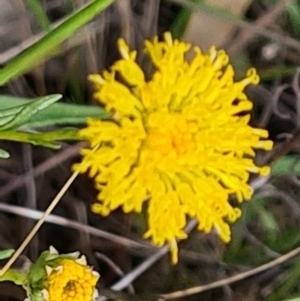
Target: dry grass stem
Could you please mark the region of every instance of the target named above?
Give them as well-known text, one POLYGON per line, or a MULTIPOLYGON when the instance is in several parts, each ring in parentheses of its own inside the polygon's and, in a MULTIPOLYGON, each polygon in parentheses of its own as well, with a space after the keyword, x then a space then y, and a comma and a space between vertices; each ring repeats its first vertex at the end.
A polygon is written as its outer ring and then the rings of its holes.
POLYGON ((4 266, 0 271, 0 276, 2 276, 12 265, 21 254, 43 224, 47 217, 58 203, 69 188, 77 176, 79 172, 74 172, 59 192, 50 204, 39 221, 37 223, 19 247, 14 253, 13 255, 4 266))
POLYGON ((230 277, 210 283, 206 285, 197 286, 191 288, 170 293, 161 295, 161 300, 169 300, 181 298, 192 295, 198 294, 209 290, 227 285, 247 278, 275 267, 300 254, 300 246, 290 252, 268 263, 243 273, 230 277))

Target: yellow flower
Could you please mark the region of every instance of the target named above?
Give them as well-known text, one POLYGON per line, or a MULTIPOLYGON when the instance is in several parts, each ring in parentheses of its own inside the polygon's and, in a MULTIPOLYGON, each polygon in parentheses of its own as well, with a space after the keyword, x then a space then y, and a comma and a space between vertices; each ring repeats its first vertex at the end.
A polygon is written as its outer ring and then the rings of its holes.
POLYGON ((123 39, 117 41, 122 58, 101 75, 95 74, 89 76, 96 89, 94 96, 114 116, 112 121, 89 119, 87 128, 81 130, 80 135, 90 142, 90 148, 82 150, 83 159, 81 163, 74 165, 74 169, 82 173, 88 172, 90 177, 94 178, 96 188, 100 191, 97 202, 91 207, 94 212, 105 216, 120 206, 126 214, 131 211, 140 212, 146 203, 148 219, 148 230, 143 237, 151 238, 154 244, 161 246, 167 242, 170 243, 173 263, 177 262, 177 248, 176 239, 183 239, 187 237, 184 229, 188 217, 196 218, 199 222, 198 229, 207 233, 214 229, 225 243, 230 241, 230 229, 228 224, 233 222, 242 215, 240 209, 232 206, 229 200, 229 196, 235 196, 239 202, 251 199, 252 190, 248 183, 249 173, 257 173, 262 176, 268 175, 270 167, 259 167, 254 164, 255 149, 271 150, 272 142, 265 139, 269 136, 266 130, 253 128, 248 125, 250 117, 247 112, 252 109, 252 104, 242 90, 248 85, 260 82, 255 70, 250 68, 244 79, 235 82, 233 67, 228 64, 228 57, 223 50, 218 51, 213 47, 204 55, 198 47, 194 47, 194 58, 189 62, 185 60, 185 54, 190 48, 189 44, 176 40, 172 40, 170 33, 165 33, 165 41, 160 42, 156 36, 152 41, 145 41, 145 50, 154 65, 155 71, 149 80, 136 62, 136 51, 131 51, 123 39))
POLYGON ((43 293, 47 301, 91 301, 95 299, 97 295, 97 291, 95 287, 99 277, 99 274, 86 265, 85 257, 81 257, 83 258, 77 260, 73 259, 62 259, 57 267, 53 268, 47 267, 47 272, 48 276, 46 282, 47 283, 46 288, 43 293))

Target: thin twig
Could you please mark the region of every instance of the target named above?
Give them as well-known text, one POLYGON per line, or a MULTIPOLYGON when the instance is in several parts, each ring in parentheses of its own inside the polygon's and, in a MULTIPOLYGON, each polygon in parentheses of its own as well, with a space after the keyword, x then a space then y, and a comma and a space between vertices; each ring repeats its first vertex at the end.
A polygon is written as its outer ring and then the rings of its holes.
MULTIPOLYGON (((157 248, 151 244, 143 241, 143 243, 134 241, 130 239, 98 229, 88 225, 83 224, 77 221, 73 220, 60 216, 50 214, 45 221, 45 222, 80 231, 87 233, 96 237, 100 237, 104 239, 109 240, 122 246, 128 248, 141 254, 141 250, 146 255, 151 254, 157 250, 157 248)), ((41 219, 43 215, 43 211, 35 210, 31 209, 4 203, 0 203, 0 211, 9 213, 35 220, 41 219)))
POLYGON ((224 286, 244 279, 262 272, 272 268, 300 254, 300 246, 290 252, 270 262, 253 269, 225 279, 220 280, 204 285, 193 287, 185 290, 177 291, 167 294, 162 294, 160 300, 167 300, 176 299, 196 294, 212 289, 224 286))
MULTIPOLYGON (((124 276, 125 274, 123 270, 114 262, 107 256, 99 252, 95 252, 95 256, 96 258, 101 260, 105 262, 116 274, 116 275, 120 276, 124 276)), ((134 294, 135 292, 134 288, 132 284, 129 284, 128 288, 128 292, 131 294, 134 294)))
POLYGON ((20 187, 26 183, 27 179, 31 177, 32 176, 36 177, 44 173, 54 167, 60 164, 70 158, 76 156, 85 143, 79 143, 75 145, 67 148, 56 155, 48 159, 36 167, 31 171, 27 172, 22 175, 11 181, 7 184, 0 188, 0 198, 2 198, 19 187, 20 187))
MULTIPOLYGON (((129 285, 142 274, 152 266, 168 252, 170 248, 169 244, 167 244, 156 252, 156 253, 152 255, 129 273, 119 281, 112 286, 110 290, 116 291, 120 291, 125 288, 129 285)), ((185 230, 186 234, 190 232, 195 228, 197 224, 197 220, 193 219, 188 224, 185 230)), ((103 296, 102 296, 96 301, 103 301, 107 300, 107 297, 103 296)))
MULTIPOLYGON (((281 0, 276 3, 270 10, 265 13, 257 20, 253 23, 253 25, 261 28, 265 28, 274 22, 277 17, 285 10, 287 5, 293 2, 295 0, 281 0)), ((256 30, 249 30, 249 28, 246 30, 242 30, 238 36, 235 40, 236 42, 231 44, 231 46, 227 49, 228 53, 232 55, 233 54, 237 51, 245 46, 251 40, 256 36, 257 32, 256 30)))
POLYGON ((47 217, 52 211, 69 188, 77 176, 79 172, 74 172, 50 204, 47 209, 44 213, 42 217, 24 240, 17 250, 15 251, 13 255, 4 266, 0 271, 0 276, 2 276, 11 266, 21 254, 40 228, 46 219, 47 217))

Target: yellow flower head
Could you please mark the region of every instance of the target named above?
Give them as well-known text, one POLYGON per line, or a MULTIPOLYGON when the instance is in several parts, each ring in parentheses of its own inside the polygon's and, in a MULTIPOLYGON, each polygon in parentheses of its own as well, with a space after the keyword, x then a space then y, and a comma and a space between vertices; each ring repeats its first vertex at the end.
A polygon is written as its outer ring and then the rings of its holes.
POLYGON ((61 260, 58 266, 54 268, 47 267, 47 272, 48 276, 46 280, 46 289, 44 292, 45 300, 50 301, 92 301, 96 298, 97 294, 97 290, 95 288, 97 282, 99 278, 99 274, 86 265, 85 257, 81 257, 83 258, 77 260, 73 259, 65 259, 61 260))
POLYGON ((240 209, 233 207, 228 200, 233 194, 240 203, 251 198, 252 190, 248 183, 249 173, 257 173, 263 176, 269 175, 269 167, 257 167, 253 160, 255 149, 271 150, 272 142, 265 139, 269 136, 266 130, 253 128, 248 125, 250 117, 247 112, 252 109, 252 104, 242 90, 248 85, 260 82, 255 70, 250 68, 244 79, 235 82, 233 67, 228 64, 228 57, 223 50, 218 51, 213 47, 204 55, 198 47, 194 47, 194 58, 189 62, 185 60, 185 54, 190 48, 189 44, 176 40, 172 40, 170 33, 165 33, 165 41, 160 42, 156 36, 152 41, 145 41, 145 50, 154 65, 155 70, 150 80, 146 80, 144 72, 135 61, 136 51, 131 51, 123 39, 117 41, 122 58, 101 75, 95 74, 89 76, 95 87, 94 97, 115 117, 110 121, 89 119, 87 128, 81 130, 80 135, 89 141, 90 148, 82 150, 83 159, 81 163, 75 165, 74 169, 82 173, 88 172, 90 177, 94 178, 96 188, 100 191, 97 202, 93 205, 92 210, 105 216, 118 207, 122 207, 124 212, 141 212, 143 204, 147 202, 148 230, 144 236, 152 239, 153 243, 159 246, 169 242, 171 247, 173 263, 177 262, 177 248, 176 239, 183 239, 187 237, 184 228, 188 217, 196 218, 199 222, 198 229, 207 233, 214 229, 225 243, 230 240, 230 229, 228 223, 234 222, 241 214, 240 209))

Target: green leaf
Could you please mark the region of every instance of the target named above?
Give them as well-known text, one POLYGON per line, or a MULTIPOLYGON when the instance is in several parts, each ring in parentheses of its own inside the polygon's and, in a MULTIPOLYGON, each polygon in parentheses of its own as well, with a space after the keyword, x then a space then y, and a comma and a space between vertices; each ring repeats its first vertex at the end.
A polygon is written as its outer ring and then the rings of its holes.
POLYGON ((264 236, 264 241, 268 246, 271 249, 279 253, 285 253, 287 252, 295 246, 299 245, 300 239, 300 235, 298 227, 294 225, 286 225, 286 226, 280 229, 280 233, 276 233, 272 238, 269 234, 264 236))
POLYGON ((63 254, 53 253, 51 249, 42 252, 36 262, 31 265, 28 275, 28 281, 33 289, 38 288, 43 284, 43 279, 47 276, 46 267, 46 266, 50 267, 54 267, 59 265, 60 262, 64 259, 69 259, 74 260, 78 258, 79 252, 77 252, 69 254, 63 254))
POLYGON ((0 131, 0 140, 5 140, 26 143, 30 143, 34 145, 42 146, 54 149, 61 148, 57 141, 64 140, 80 140, 77 129, 71 129, 65 128, 60 130, 43 133, 29 133, 25 132, 5 131, 0 131))
POLYGON ((260 73, 260 78, 263 80, 272 80, 284 77, 286 77, 294 75, 296 73, 297 67, 295 66, 281 66, 277 67, 277 66, 273 68, 269 68, 264 70, 260 70, 259 75, 260 73))
MULTIPOLYGON (((176 17, 170 28, 170 32, 171 32, 173 37, 176 38, 182 38, 187 27, 191 17, 193 13, 193 10, 189 8, 185 7, 182 7, 178 15, 176 17)), ((199 3, 204 1, 202 0, 187 0, 190 2, 195 3, 199 3)))
POLYGON ((270 212, 261 208, 257 211, 259 220, 260 220, 260 224, 261 224, 263 229, 269 232, 269 235, 274 234, 272 235, 277 235, 279 231, 279 226, 274 215, 270 212))
MULTIPOLYGON (((62 125, 67 125, 82 124, 86 123, 87 117, 103 119, 107 119, 112 116, 102 108, 98 106, 94 106, 80 105, 60 103, 55 103, 36 114, 30 117, 21 127, 21 129, 31 128, 38 128, 48 126, 62 125)), ((27 99, 17 97, 5 96, 0 96, 0 108, 4 110, 0 110, 0 126, 1 124, 1 120, 4 118, 1 114, 4 111, 18 112, 30 101, 27 99)))
POLYGON ((300 175, 300 161, 298 160, 298 156, 290 155, 282 157, 275 162, 272 166, 271 171, 272 175, 279 176, 285 175, 287 174, 291 174, 291 171, 294 171, 296 175, 300 175))
POLYGON ((291 299, 285 299, 281 301, 300 301, 300 296, 296 297, 295 297, 291 299))
POLYGON ((0 260, 6 259, 10 257, 11 257, 15 250, 13 249, 7 249, 3 250, 0 250, 0 260))
POLYGON ((27 278, 28 278, 28 282, 29 282, 32 288, 39 287, 42 285, 42 280, 47 276, 45 267, 47 264, 47 259, 49 258, 50 254, 51 253, 47 250, 43 252, 42 252, 36 262, 31 265, 27 278))
POLYGON ((291 3, 290 4, 286 6, 286 10, 291 23, 292 29, 293 30, 294 36, 296 39, 300 40, 300 12, 299 3, 295 3, 291 3))
POLYGON ((182 8, 178 15, 175 19, 173 23, 170 28, 170 32, 171 32, 173 37, 176 38, 181 38, 183 35, 185 31, 189 21, 192 14, 192 10, 184 7, 185 8, 182 8))
POLYGON ((0 149, 0 158, 3 159, 7 159, 11 156, 10 155, 6 150, 0 149))
POLYGON ((93 106, 79 105, 58 103, 53 105, 50 107, 32 117, 28 122, 24 124, 24 127, 31 128, 38 128, 48 126, 58 125, 65 124, 63 125, 80 124, 85 124, 88 117, 89 118, 107 119, 112 116, 102 108, 97 106, 93 106))
POLYGON ((44 11, 43 7, 40 2, 40 0, 27 0, 27 3, 36 19, 44 30, 50 30, 51 23, 50 22, 45 11, 44 11))
POLYGON ((115 0, 96 0, 89 3, 71 15, 56 27, 52 29, 48 32, 39 40, 19 54, 7 63, 0 71, 0 86, 2 86, 18 76, 23 74, 36 66, 46 59, 54 55, 58 50, 58 46, 80 28, 95 17, 100 12, 110 5, 115 0))
POLYGON ((10 281, 17 285, 22 285, 23 287, 26 285, 27 273, 23 272, 20 272, 13 269, 9 269, 8 271, 3 274, 5 275, 0 276, 0 282, 6 281, 10 281))
POLYGON ((299 286, 300 274, 300 261, 299 259, 295 261, 291 267, 290 266, 286 272, 287 273, 283 273, 283 277, 281 280, 279 285, 276 285, 272 294, 270 297, 268 297, 266 301, 273 301, 282 300, 282 299, 287 297, 290 295, 294 288, 299 286))
POLYGON ((59 94, 54 94, 56 95, 51 95, 38 98, 32 101, 28 102, 24 104, 20 107, 0 111, 0 117, 1 115, 1 111, 3 116, 10 118, 4 124, 0 126, 0 131, 19 128, 21 126, 32 116, 56 102, 63 96, 59 94), (16 109, 18 111, 16 114, 16 109))

